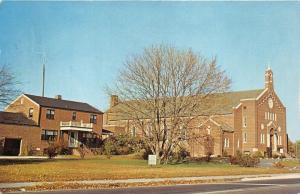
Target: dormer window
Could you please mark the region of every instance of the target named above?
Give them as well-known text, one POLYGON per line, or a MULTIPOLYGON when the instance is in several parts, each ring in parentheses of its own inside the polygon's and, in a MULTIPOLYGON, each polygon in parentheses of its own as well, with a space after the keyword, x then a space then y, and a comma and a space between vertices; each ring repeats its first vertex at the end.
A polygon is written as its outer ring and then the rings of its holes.
POLYGON ((33 118, 33 110, 34 112, 33 108, 29 108, 28 116, 29 118, 33 118))

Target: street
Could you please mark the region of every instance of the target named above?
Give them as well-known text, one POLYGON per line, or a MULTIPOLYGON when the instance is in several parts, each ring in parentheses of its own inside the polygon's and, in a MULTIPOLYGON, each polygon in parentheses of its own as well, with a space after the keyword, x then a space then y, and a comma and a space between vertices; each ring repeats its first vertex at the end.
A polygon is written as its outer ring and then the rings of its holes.
MULTIPOLYGON (((256 194, 260 193, 285 194, 296 194, 300 193, 300 178, 294 178, 290 179, 279 179, 263 180, 243 181, 230 183, 210 184, 184 185, 168 186, 146 187, 125 188, 111 189, 80 190, 50 191, 38 192, 41 194, 67 194, 71 193, 80 194, 143 194, 174 194, 179 193, 198 194, 202 193, 206 194, 223 193, 237 193, 250 194, 254 193, 256 194)), ((35 192, 27 192, 30 194, 35 192)))

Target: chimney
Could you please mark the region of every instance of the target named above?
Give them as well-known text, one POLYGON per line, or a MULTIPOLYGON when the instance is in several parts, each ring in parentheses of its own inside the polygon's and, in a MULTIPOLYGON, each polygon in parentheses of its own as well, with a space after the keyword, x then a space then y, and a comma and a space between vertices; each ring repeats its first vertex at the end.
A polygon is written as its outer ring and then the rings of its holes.
POLYGON ((62 100, 62 95, 57 95, 56 94, 55 99, 60 100, 62 100))
POLYGON ((110 108, 111 108, 115 106, 119 103, 119 100, 117 95, 111 95, 110 102, 110 108))

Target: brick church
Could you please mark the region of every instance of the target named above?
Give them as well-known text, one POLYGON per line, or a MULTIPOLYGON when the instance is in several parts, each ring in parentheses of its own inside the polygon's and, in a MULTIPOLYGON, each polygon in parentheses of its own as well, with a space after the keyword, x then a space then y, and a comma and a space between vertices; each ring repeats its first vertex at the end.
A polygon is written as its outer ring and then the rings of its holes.
MULTIPOLYGON (((214 139, 213 156, 234 155, 238 150, 243 153, 248 154, 254 153, 258 151, 264 155, 270 157, 275 154, 287 154, 287 148, 286 112, 286 109, 277 95, 274 86, 272 69, 268 68, 265 72, 265 87, 262 89, 243 91, 227 92, 222 94, 225 99, 217 103, 218 110, 211 116, 199 115, 195 117, 189 129, 196 133, 203 132, 210 134, 214 139)), ((135 136, 141 134, 140 130, 132 126, 130 115, 120 117, 119 111, 123 104, 118 100, 118 96, 112 95, 111 100, 110 107, 104 115, 104 128, 114 132, 115 134, 124 133, 129 133, 135 136)), ((191 156, 195 157, 204 155, 204 149, 202 145, 196 142, 187 142, 187 148, 190 152, 191 156)))

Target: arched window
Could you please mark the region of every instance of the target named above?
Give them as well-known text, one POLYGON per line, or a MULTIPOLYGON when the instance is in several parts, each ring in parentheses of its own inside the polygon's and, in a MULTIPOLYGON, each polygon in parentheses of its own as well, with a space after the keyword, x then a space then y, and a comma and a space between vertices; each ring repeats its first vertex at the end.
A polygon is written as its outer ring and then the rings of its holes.
POLYGON ((211 127, 209 125, 206 130, 207 130, 207 134, 210 135, 211 133, 211 127))
POLYGON ((136 137, 136 128, 134 127, 132 127, 131 131, 131 135, 134 137, 136 137))
POLYGON ((247 117, 245 115, 243 118, 243 127, 247 127, 247 117))
POLYGON ((248 133, 244 132, 243 137, 243 143, 247 143, 247 134, 248 133))

